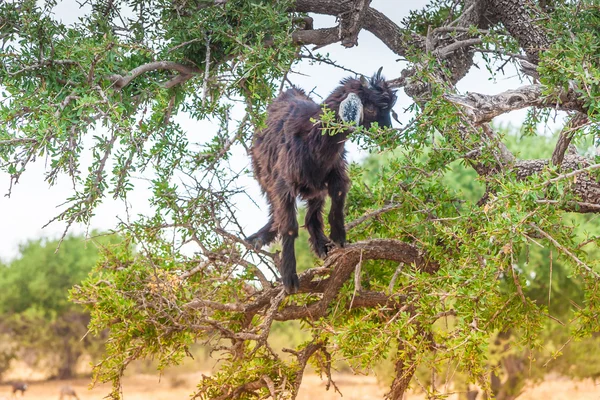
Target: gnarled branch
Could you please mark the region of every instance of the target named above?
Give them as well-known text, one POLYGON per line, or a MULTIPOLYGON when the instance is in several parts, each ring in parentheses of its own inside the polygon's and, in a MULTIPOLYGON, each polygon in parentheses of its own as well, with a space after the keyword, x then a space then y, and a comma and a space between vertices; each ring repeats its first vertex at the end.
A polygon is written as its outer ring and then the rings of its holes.
POLYGON ((571 110, 585 113, 585 109, 583 104, 577 97, 576 91, 572 88, 547 95, 544 94, 544 86, 540 84, 533 84, 510 90, 494 95, 490 95, 475 93, 470 93, 466 95, 448 94, 444 96, 448 101, 462 106, 468 117, 476 124, 480 124, 491 121, 496 116, 512 111, 528 107, 546 107, 555 108, 561 110, 571 110))

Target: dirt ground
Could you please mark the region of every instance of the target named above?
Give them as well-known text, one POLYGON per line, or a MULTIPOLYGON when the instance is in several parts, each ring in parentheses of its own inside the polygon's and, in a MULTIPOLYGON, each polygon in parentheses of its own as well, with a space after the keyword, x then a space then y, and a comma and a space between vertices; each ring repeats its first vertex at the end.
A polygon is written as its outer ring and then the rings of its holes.
MULTIPOLYGON (((200 373, 163 377, 159 380, 157 376, 140 374, 125 378, 124 383, 124 400, 165 400, 188 399, 201 377, 200 373)), ((558 378, 527 389, 518 400, 600 400, 600 386, 595 384, 590 380, 575 382, 558 378)), ((45 400, 58 399, 60 388, 65 385, 71 385, 76 391, 81 400, 102 400, 110 390, 110 385, 100 385, 89 391, 87 387, 90 381, 86 379, 80 379, 69 381, 31 382, 23 400, 45 400)), ((333 377, 343 395, 343 400, 361 400, 382 399, 387 389, 379 385, 374 377, 357 376, 346 374, 340 374, 333 377)), ((316 376, 306 374, 298 399, 303 400, 338 400, 341 396, 332 390, 325 391, 325 383, 316 376)), ((10 387, 6 385, 0 385, 0 400, 6 400, 11 399, 10 387)), ((423 394, 412 394, 407 396, 406 400, 426 399, 423 394)), ((453 395, 448 399, 457 399, 458 395, 453 395)))

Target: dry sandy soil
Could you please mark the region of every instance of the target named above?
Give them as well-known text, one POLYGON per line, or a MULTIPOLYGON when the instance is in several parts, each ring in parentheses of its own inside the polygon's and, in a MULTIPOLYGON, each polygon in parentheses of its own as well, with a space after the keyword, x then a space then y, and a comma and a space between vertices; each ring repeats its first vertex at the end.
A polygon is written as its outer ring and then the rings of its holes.
MULTIPOLYGON (((189 399, 189 395, 194 391, 195 383, 199 381, 201 374, 182 374, 175 377, 164 377, 159 381, 157 376, 140 374, 124 379, 124 400, 164 400, 189 399)), ((600 386, 594 385, 592 381, 584 381, 576 382, 560 379, 554 379, 534 387, 528 388, 518 400, 600 400, 600 386)), ((75 389, 81 400, 100 400, 104 398, 111 388, 107 385, 100 385, 89 391, 87 387, 89 382, 86 378, 72 381, 56 381, 32 383, 24 396, 24 400, 39 400, 58 399, 60 388, 68 383, 75 389)), ((341 374, 334 377, 338 386, 343 394, 343 400, 360 400, 383 399, 386 389, 378 385, 375 377, 356 376, 345 374, 341 374)), ((315 375, 306 375, 298 400, 338 400, 341 396, 331 390, 325 392, 325 384, 315 375)), ((0 385, 0 400, 11 399, 10 387, 6 385, 0 385)), ((426 399, 423 394, 413 394, 406 397, 406 400, 426 399)), ((458 395, 452 395, 449 399, 458 399, 458 395)))

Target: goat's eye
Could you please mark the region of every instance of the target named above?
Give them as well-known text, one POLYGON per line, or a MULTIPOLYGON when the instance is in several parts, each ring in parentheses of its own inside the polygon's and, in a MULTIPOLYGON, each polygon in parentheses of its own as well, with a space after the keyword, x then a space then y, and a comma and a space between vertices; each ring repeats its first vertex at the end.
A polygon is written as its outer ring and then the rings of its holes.
POLYGON ((372 115, 377 113, 377 109, 372 105, 367 105, 365 108, 365 112, 368 114, 372 115))

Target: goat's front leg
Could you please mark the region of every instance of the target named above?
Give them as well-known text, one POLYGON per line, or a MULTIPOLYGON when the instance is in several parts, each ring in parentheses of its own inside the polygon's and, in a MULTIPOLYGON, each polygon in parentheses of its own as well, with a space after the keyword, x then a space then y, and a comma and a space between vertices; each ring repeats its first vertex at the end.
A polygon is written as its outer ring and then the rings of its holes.
POLYGON ((309 242, 313 250, 320 258, 324 258, 327 254, 327 245, 329 241, 323 230, 323 218, 322 211, 324 203, 324 198, 313 198, 308 201, 308 207, 305 219, 305 224, 310 236, 309 242))
POLYGON ((350 181, 344 167, 341 167, 331 172, 328 178, 328 191, 331 198, 331 207, 328 219, 330 226, 330 237, 333 242, 340 247, 344 246, 346 242, 346 233, 344 223, 344 209, 346 196, 350 185, 350 181))
POLYGON ((295 196, 289 192, 285 192, 279 197, 275 217, 282 240, 282 252, 280 270, 284 287, 288 294, 296 293, 299 287, 299 281, 296 270, 296 263, 294 243, 298 235, 298 225, 296 217, 296 211, 295 196))

